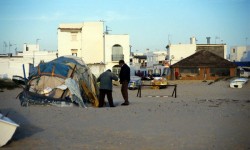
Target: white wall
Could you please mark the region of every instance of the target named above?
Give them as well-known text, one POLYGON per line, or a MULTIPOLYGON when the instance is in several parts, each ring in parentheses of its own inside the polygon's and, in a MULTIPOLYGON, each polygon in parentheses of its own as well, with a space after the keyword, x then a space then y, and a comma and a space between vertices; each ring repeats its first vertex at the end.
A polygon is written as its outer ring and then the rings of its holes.
POLYGON ((238 62, 243 61, 250 61, 250 46, 234 46, 230 48, 230 61, 234 61, 238 62))
POLYGON ((196 48, 196 44, 179 44, 175 45, 171 44, 169 47, 169 53, 168 51, 169 59, 170 61, 171 59, 171 65, 191 55, 195 53, 196 48))
POLYGON ((29 53, 35 51, 39 51, 40 47, 40 45, 38 44, 26 44, 26 42, 23 46, 23 53, 29 53))
POLYGON ((103 54, 104 55, 103 51, 104 47, 103 40, 103 22, 99 21, 101 22, 88 22, 72 24, 61 24, 59 25, 58 34, 58 52, 59 56, 70 55, 72 55, 71 49, 78 49, 77 56, 82 58, 86 64, 99 63, 105 60, 103 58, 103 54), (72 41, 72 33, 70 32, 77 32, 77 39, 76 41, 72 41))
POLYGON ((82 35, 82 31, 83 23, 78 23, 74 24, 60 24, 58 30, 58 56, 61 56, 72 55, 71 49, 76 49, 78 50, 77 55, 81 57, 82 53, 81 51, 82 35), (72 36, 71 32, 77 33, 76 34, 76 41, 72 40, 72 36))
POLYGON ((0 60, 0 75, 7 74, 7 77, 11 79, 13 75, 18 75, 24 77, 23 70, 23 63, 25 67, 26 77, 28 77, 29 73, 29 65, 30 63, 33 64, 33 59, 36 67, 41 61, 47 62, 52 60, 56 58, 57 51, 39 51, 39 44, 38 46, 30 44, 24 44, 23 55, 23 56, 19 57, 21 56, 15 57, 17 56, 9 57, 1 57, 0 60), (28 46, 29 47, 29 51, 26 51, 26 46, 28 46))
POLYGON ((105 37, 105 55, 104 62, 106 65, 106 69, 113 69, 111 68, 115 65, 118 65, 118 61, 112 61, 112 56, 111 58, 112 52, 112 47, 117 44, 121 45, 121 46, 123 49, 124 60, 127 65, 131 64, 130 63, 130 49, 129 45, 130 45, 129 39, 129 35, 126 34, 122 35, 114 35, 106 34, 105 37))
POLYGON ((157 58, 157 54, 155 54, 152 52, 147 52, 146 56, 147 54, 147 68, 153 67, 153 65, 157 63, 158 65, 157 58))
POLYGON ((28 77, 28 72, 29 74, 28 69, 30 60, 29 59, 19 58, 8 57, 4 58, 1 58, 0 61, 0 73, 1 75, 6 74, 7 74, 7 78, 12 79, 13 74, 14 75, 18 75, 24 77, 23 70, 23 64, 25 65, 26 77, 28 77))
POLYGON ((61 56, 68 55, 72 55, 71 49, 78 49, 77 57, 81 57, 87 65, 91 65, 92 70, 94 74, 99 74, 101 69, 92 65, 96 64, 98 67, 98 64, 105 64, 105 68, 104 70, 108 69, 112 69, 113 66, 118 64, 118 61, 114 62, 111 58, 112 52, 112 47, 116 44, 122 45, 123 49, 124 59, 125 63, 129 64, 130 49, 129 44, 129 35, 116 35, 104 34, 104 24, 101 20, 96 22, 88 22, 72 24, 60 24, 58 30, 58 55, 61 56), (77 32, 77 41, 72 41, 72 36, 71 32, 77 32))
POLYGON ((224 48, 224 59, 228 59, 228 55, 227 46, 225 43, 224 48))
POLYGON ((167 55, 167 53, 164 49, 164 51, 160 51, 148 52, 146 53, 147 57, 147 68, 153 67, 155 64, 159 64, 159 60, 160 61, 166 60, 165 59, 167 55))
POLYGON ((103 22, 99 21, 101 22, 88 22, 84 23, 82 34, 83 39, 82 40, 82 57, 84 61, 88 64, 89 63, 99 63, 104 61, 104 50, 103 29, 103 22))

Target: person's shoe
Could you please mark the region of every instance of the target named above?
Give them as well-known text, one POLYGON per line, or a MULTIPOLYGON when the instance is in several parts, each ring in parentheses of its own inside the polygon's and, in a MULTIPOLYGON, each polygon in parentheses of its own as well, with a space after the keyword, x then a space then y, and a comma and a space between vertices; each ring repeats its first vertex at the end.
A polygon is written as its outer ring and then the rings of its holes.
POLYGON ((125 106, 129 105, 129 102, 125 102, 120 105, 125 106))

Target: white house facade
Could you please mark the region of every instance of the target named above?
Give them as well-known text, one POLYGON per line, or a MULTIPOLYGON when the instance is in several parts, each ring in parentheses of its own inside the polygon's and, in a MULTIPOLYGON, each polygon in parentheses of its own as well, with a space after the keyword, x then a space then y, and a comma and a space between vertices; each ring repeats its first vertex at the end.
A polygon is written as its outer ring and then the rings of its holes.
POLYGON ((130 55, 130 48, 129 39, 129 35, 123 34, 125 35, 115 35, 105 34, 104 37, 105 44, 104 53, 104 64, 106 64, 106 69, 110 69, 117 74, 118 74, 119 70, 118 63, 121 59, 125 61, 125 63, 129 65, 130 55))
POLYGON ((234 62, 233 61, 237 62, 250 61, 250 46, 232 46, 230 49, 230 61, 234 62))
POLYGON ((98 21, 96 22, 87 22, 71 24, 60 24, 58 30, 58 56, 70 55, 74 55, 83 59, 83 60, 90 68, 93 73, 97 76, 101 73, 107 69, 111 69, 116 70, 119 60, 122 59, 129 64, 130 49, 129 44, 130 46, 129 39, 129 35, 114 35, 108 34, 104 32, 104 21, 98 21))
POLYGON ((148 52, 146 53, 147 59, 147 68, 151 68, 155 65, 163 64, 163 60, 164 62, 167 56, 167 52, 165 51, 154 51, 152 52, 148 52))
POLYGON ((180 44, 174 45, 176 44, 171 44, 170 46, 169 44, 168 54, 168 58, 169 56, 168 60, 170 63, 170 65, 174 64, 183 59, 195 53, 196 51, 196 44, 180 44))
POLYGON ((36 66, 41 62, 47 62, 57 58, 57 51, 43 51, 38 48, 40 48, 39 44, 24 44, 23 47, 23 51, 22 55, 24 60, 27 60, 27 63, 35 64, 33 65, 36 66))

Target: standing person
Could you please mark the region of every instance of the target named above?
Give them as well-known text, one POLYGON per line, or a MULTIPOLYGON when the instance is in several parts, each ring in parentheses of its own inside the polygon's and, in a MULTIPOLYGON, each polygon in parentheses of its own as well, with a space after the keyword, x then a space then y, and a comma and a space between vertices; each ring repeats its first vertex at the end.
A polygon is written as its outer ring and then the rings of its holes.
POLYGON ((118 78, 114 73, 113 74, 109 68, 108 70, 104 72, 97 78, 97 82, 100 82, 99 95, 99 107, 103 107, 104 103, 105 95, 107 95, 107 97, 109 104, 110 107, 115 107, 113 103, 112 90, 113 87, 112 80, 118 81, 118 78))
POLYGON ((179 78, 179 74, 176 70, 175 72, 175 79, 178 80, 179 78))
POLYGON ((120 68, 121 66, 120 75, 119 73, 120 83, 122 84, 121 88, 121 92, 124 99, 124 103, 120 104, 124 106, 129 105, 128 96, 128 84, 130 80, 130 69, 128 65, 126 64, 125 64, 124 60, 120 60, 119 63, 120 68))

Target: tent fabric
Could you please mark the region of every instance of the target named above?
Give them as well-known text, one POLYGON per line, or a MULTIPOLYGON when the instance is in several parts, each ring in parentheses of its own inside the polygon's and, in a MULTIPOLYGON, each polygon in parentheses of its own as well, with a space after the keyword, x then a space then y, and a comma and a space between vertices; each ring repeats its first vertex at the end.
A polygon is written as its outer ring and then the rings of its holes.
POLYGON ((52 75, 57 76, 64 77, 66 78, 68 74, 67 74, 70 69, 72 69, 70 65, 68 64, 74 64, 80 66, 86 66, 84 62, 79 58, 72 56, 63 56, 46 63, 40 63, 37 68, 33 70, 35 71, 31 73, 31 78, 32 76, 43 75, 52 75))
POLYGON ((39 74, 43 75, 47 75, 45 74, 49 75, 51 74, 52 76, 52 74, 64 77, 66 78, 69 70, 70 70, 70 66, 64 65, 66 64, 61 64, 57 62, 51 62, 47 63, 46 64, 44 63, 40 64, 38 69, 39 74))
POLYGON ((73 96, 72 99, 73 102, 77 102, 81 107, 85 107, 86 108, 85 104, 83 103, 83 99, 82 99, 79 87, 75 80, 71 79, 72 78, 67 78, 65 81, 65 85, 66 85, 73 96), (75 94, 75 98, 74 96, 75 94))
POLYGON ((72 102, 77 104, 82 107, 86 107, 86 103, 90 103, 94 106, 98 106, 98 90, 96 82, 96 77, 92 73, 89 68, 82 59, 74 56, 63 56, 48 62, 44 63, 44 62, 40 63, 30 74, 28 81, 27 86, 28 91, 36 94, 43 95, 53 98, 64 100, 70 98, 72 102), (64 90, 57 87, 59 87, 63 85, 68 87, 64 90), (45 89, 51 89, 49 93, 45 93, 45 89), (86 86, 84 90, 82 86, 83 82, 86 86))

